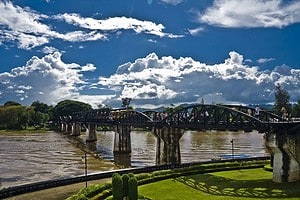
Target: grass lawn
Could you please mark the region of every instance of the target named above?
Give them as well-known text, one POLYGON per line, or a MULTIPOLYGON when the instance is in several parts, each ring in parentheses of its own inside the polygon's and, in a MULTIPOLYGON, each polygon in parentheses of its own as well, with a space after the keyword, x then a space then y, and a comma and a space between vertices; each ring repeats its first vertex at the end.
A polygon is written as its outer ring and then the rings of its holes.
POLYGON ((259 168, 260 169, 255 169, 237 170, 195 175, 189 176, 184 176, 173 179, 169 179, 141 186, 138 187, 139 194, 154 200, 203 200, 201 199, 210 200, 240 200, 238 199, 247 200, 252 200, 262 198, 265 200, 287 199, 292 200, 300 200, 300 181, 293 183, 276 183, 272 182, 272 173, 259 168))

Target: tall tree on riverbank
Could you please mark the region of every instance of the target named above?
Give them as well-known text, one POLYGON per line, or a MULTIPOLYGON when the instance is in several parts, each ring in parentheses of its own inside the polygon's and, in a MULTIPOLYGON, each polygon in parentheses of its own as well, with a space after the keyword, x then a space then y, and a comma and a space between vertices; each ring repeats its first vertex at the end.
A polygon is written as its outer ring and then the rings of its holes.
POLYGON ((297 104, 293 106, 292 113, 292 117, 296 117, 299 118, 300 116, 300 99, 299 99, 297 104))
POLYGON ((68 116, 76 112, 88 111, 92 109, 91 105, 79 101, 69 100, 65 100, 60 102, 53 108, 53 112, 54 120, 59 120, 59 117, 62 116, 68 116))
POLYGON ((282 108, 285 108, 287 112, 287 113, 291 113, 290 95, 289 95, 287 91, 282 88, 280 84, 277 84, 275 90, 275 100, 274 109, 275 113, 281 115, 282 113, 282 108))
POLYGON ((5 106, 1 106, 0 109, 0 129, 16 129, 14 130, 22 129, 25 127, 26 127, 28 120, 28 115, 25 107, 21 105, 7 105, 5 106))
POLYGON ((32 126, 44 126, 45 123, 49 121, 49 119, 52 119, 53 117, 53 106, 50 106, 44 103, 38 101, 34 101, 36 102, 33 102, 29 108, 28 108, 30 116, 29 119, 29 125, 32 126))
POLYGON ((8 101, 3 105, 6 106, 21 106, 21 104, 17 102, 13 101, 8 101))

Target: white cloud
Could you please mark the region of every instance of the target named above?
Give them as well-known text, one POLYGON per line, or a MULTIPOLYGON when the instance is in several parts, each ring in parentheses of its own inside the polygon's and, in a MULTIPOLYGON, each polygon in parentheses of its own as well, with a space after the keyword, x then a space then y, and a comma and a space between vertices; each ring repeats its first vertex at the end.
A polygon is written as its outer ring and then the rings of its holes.
POLYGON ((70 14, 66 13, 53 16, 48 16, 37 12, 27 7, 23 8, 9 1, 5 2, 0 2, 0 46, 6 42, 17 43, 19 48, 29 50, 38 46, 47 44, 54 39, 60 39, 65 41, 74 42, 104 40, 108 40, 108 34, 116 33, 116 35, 120 34, 122 30, 132 30, 137 34, 141 33, 154 35, 156 36, 174 38, 183 37, 183 35, 178 35, 162 32, 166 28, 161 24, 157 24, 153 22, 124 17, 112 17, 104 20, 100 20, 89 17, 84 18, 77 14, 70 14), (55 30, 55 26, 48 24, 51 20, 63 20, 71 25, 78 26, 78 29, 70 32, 55 30))
POLYGON ((46 54, 50 54, 55 52, 58 51, 55 47, 48 46, 44 46, 46 47, 43 47, 42 52, 46 54))
POLYGON ((0 2, 0 28, 0 44, 8 41, 12 42, 17 41, 19 48, 24 49, 29 49, 49 43, 50 39, 56 38, 72 42, 83 41, 103 40, 107 38, 105 35, 98 33, 94 31, 88 33, 81 31, 76 31, 64 33, 60 33, 56 31, 52 30, 52 27, 41 22, 45 19, 50 19, 51 17, 41 14, 40 14, 35 11, 28 8, 23 8, 19 6, 15 5, 11 2, 0 2))
POLYGON ((185 0, 160 0, 164 3, 173 5, 177 5, 183 2, 185 0))
POLYGON ((27 101, 24 103, 30 103, 36 100, 48 103, 54 103, 64 99, 77 97, 79 93, 78 84, 85 84, 79 71, 81 67, 78 65, 73 63, 69 64, 64 63, 61 59, 61 54, 55 51, 55 53, 47 55, 41 58, 34 56, 27 62, 25 66, 15 68, 8 72, 0 74, 0 78, 1 82, 0 86, 0 90, 3 95, 1 102, 13 99, 27 101))
POLYGON ((192 29, 188 29, 188 32, 193 36, 197 36, 206 29, 202 28, 204 27, 197 27, 199 28, 192 29))
POLYGON ((292 1, 286 2, 282 0, 250 0, 215 0, 212 6, 206 9, 204 13, 200 13, 198 18, 201 23, 206 23, 214 26, 227 27, 248 27, 252 28, 257 27, 275 27, 280 28, 296 23, 300 22, 300 1, 292 1))
POLYGON ((96 69, 96 67, 92 64, 90 63, 82 67, 81 71, 95 71, 96 69))
POLYGON ((54 18, 58 19, 63 20, 70 24, 78 26, 82 28, 93 30, 98 30, 108 32, 116 32, 120 30, 132 30, 136 32, 137 33, 145 33, 155 35, 161 37, 171 37, 169 38, 180 37, 169 33, 164 33, 162 30, 166 28, 161 24, 155 24, 154 22, 148 21, 144 21, 133 18, 124 17, 112 17, 104 20, 96 19, 88 17, 84 18, 79 15, 74 13, 72 14, 64 13, 66 14, 58 15, 54 18))
POLYGON ((261 58, 257 60, 257 62, 262 64, 265 63, 270 62, 276 60, 273 58, 261 58))
POLYGON ((300 97, 300 70, 292 69, 287 66, 281 66, 272 71, 259 71, 257 66, 250 67, 244 64, 243 56, 233 51, 229 53, 229 58, 222 63, 213 65, 209 65, 196 61, 189 57, 176 59, 169 56, 160 58, 154 53, 150 54, 144 58, 139 58, 134 62, 125 64, 120 66, 115 74, 109 77, 100 77, 98 84, 109 88, 115 92, 117 98, 128 97, 133 98, 133 103, 137 106, 148 105, 169 105, 172 103, 180 103, 185 102, 190 103, 199 102, 203 96, 206 103, 216 102, 223 103, 266 103, 274 101, 274 90, 277 83, 282 84, 288 91, 294 100, 300 97))
POLYGON ((30 104, 34 101, 38 100, 50 104, 54 104, 62 100, 69 99, 77 100, 89 103, 95 107, 100 104, 110 105, 116 107, 121 105, 121 98, 126 97, 133 98, 132 103, 135 107, 143 107, 145 104, 148 107, 184 103, 191 103, 200 102, 203 97, 206 103, 268 103, 274 101, 274 93, 275 85, 279 83, 289 92, 292 101, 297 101, 300 97, 300 70, 291 68, 285 65, 279 66, 271 71, 259 71, 259 68, 255 66, 249 66, 244 64, 243 56, 233 51, 229 53, 229 57, 221 63, 210 65, 196 61, 189 57, 181 57, 177 59, 170 56, 166 56, 159 58, 154 52, 145 57, 136 59, 133 63, 129 62, 119 66, 115 74, 108 77, 100 77, 98 83, 93 82, 85 77, 85 71, 94 71, 96 67, 92 64, 81 65, 74 63, 65 63, 62 59, 62 54, 58 52, 46 55, 41 58, 35 56, 30 59, 24 66, 15 68, 10 71, 0 74, 0 101, 2 104, 9 100, 22 101, 23 104, 30 104))

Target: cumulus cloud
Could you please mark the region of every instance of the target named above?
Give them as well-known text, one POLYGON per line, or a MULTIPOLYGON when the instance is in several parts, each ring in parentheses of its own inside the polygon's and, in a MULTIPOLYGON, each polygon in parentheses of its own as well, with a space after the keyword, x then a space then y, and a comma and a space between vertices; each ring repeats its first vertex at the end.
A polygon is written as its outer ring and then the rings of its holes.
POLYGON ((258 67, 254 66, 248 66, 244 64, 243 56, 233 51, 229 53, 229 58, 222 63, 210 65, 196 61, 188 57, 176 59, 170 56, 159 58, 154 52, 144 58, 140 58, 133 62, 126 63, 120 66, 115 74, 109 77, 100 77, 98 84, 109 88, 114 91, 119 99, 125 97, 133 98, 133 102, 138 106, 147 105, 169 105, 172 103, 183 103, 181 102, 192 103, 199 102, 203 97, 206 103, 218 102, 221 103, 268 103, 274 101, 274 93, 275 85, 279 83, 290 93, 291 97, 295 100, 300 97, 300 70, 292 69, 287 66, 282 66, 278 67, 272 71, 259 71, 258 67))
MULTIPOLYGON (((58 52, 54 52, 41 58, 34 56, 24 66, 15 68, 9 72, 1 73, 0 76, 0 102, 4 103, 9 100, 13 100, 20 101, 25 104, 30 104, 36 100, 50 104, 54 104, 62 100, 69 99, 80 99, 87 100, 88 98, 80 94, 81 89, 90 83, 83 80, 83 71, 91 71, 95 70, 94 65, 90 64, 83 66, 73 63, 64 63, 61 58, 62 54, 58 52)), ((106 95, 102 95, 100 99, 108 98, 106 95)), ((93 101, 89 101, 92 103, 96 103, 97 98, 93 101)))
POLYGON ((258 27, 273 27, 280 28, 296 23, 300 22, 300 1, 292 1, 274 0, 270 1, 266 0, 215 0, 212 6, 206 9, 203 13, 199 13, 198 19, 202 23, 206 23, 214 26, 227 27, 247 27, 251 28, 258 27))
POLYGON ((50 54, 55 52, 58 51, 55 47, 47 46, 43 47, 43 49, 41 51, 46 54, 50 54))
POLYGON ((221 63, 210 65, 197 61, 189 57, 181 57, 176 59, 171 56, 158 57, 154 52, 143 58, 139 58, 132 62, 125 63, 118 67, 117 71, 112 75, 108 77, 99 77, 98 81, 94 82, 85 78, 85 71, 95 71, 95 66, 90 63, 82 66, 75 63, 65 63, 62 59, 62 54, 58 52, 51 53, 41 58, 35 56, 30 59, 24 66, 15 68, 10 71, 0 74, 0 101, 2 104, 9 100, 17 100, 24 104, 30 104, 34 101, 38 100, 50 104, 54 104, 62 100, 69 99, 77 100, 89 103, 95 107, 100 104, 104 104, 116 107, 121 106, 121 99, 125 97, 133 98, 132 103, 135 107, 147 107, 169 106, 170 104, 193 103, 199 103, 203 97, 205 103, 268 103, 274 101, 274 90, 276 84, 280 84, 289 92, 292 101, 297 101, 300 97, 300 70, 291 68, 285 65, 279 66, 271 71, 260 71, 257 66, 249 66, 245 64, 243 56, 235 51, 229 52, 229 57, 221 63))
POLYGON ((86 65, 81 68, 81 71, 95 71, 96 69, 96 67, 92 64, 90 63, 86 65))

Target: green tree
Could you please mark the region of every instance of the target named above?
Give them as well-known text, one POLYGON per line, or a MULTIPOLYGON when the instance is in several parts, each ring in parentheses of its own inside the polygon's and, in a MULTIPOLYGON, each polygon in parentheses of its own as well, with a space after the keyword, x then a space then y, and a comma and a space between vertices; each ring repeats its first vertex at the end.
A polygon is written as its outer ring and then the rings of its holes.
POLYGON ((48 113, 49 113, 50 106, 47 105, 47 104, 37 101, 33 102, 31 105, 34 109, 35 112, 48 113))
POLYGON ((52 119, 52 110, 53 112, 52 106, 48 106, 47 104, 37 101, 36 101, 31 104, 30 108, 32 108, 30 114, 30 125, 33 126, 44 126, 46 122, 48 122, 51 117, 52 119), (32 111, 33 108, 33 113, 32 111))
POLYGON ((129 106, 132 99, 130 98, 122 98, 122 107, 126 108, 127 109, 128 109, 133 108, 129 106))
POLYGON ((68 116, 72 114, 72 113, 84 111, 88 111, 92 109, 91 105, 79 101, 69 100, 65 100, 60 102, 53 108, 53 114, 54 120, 58 120, 59 118, 59 116, 68 116))
POLYGON ((292 117, 298 117, 296 118, 300 117, 300 99, 299 99, 297 104, 295 105, 294 106, 292 110, 292 117))
POLYGON ((28 119, 26 109, 24 106, 18 105, 12 105, 8 106, 1 106, 0 109, 0 125, 1 129, 22 129, 22 128, 26 127, 28 119))
POLYGON ((21 104, 17 102, 13 101, 8 101, 3 105, 6 106, 21 106, 21 104))
POLYGON ((171 104, 171 107, 168 107, 164 108, 163 112, 168 113, 172 113, 177 111, 183 108, 183 106, 182 105, 176 106, 173 104, 171 104))
POLYGON ((280 84, 277 84, 275 90, 275 100, 274 109, 275 113, 281 115, 282 113, 282 108, 285 108, 288 113, 291 113, 291 111, 290 96, 287 91, 282 88, 280 84))

